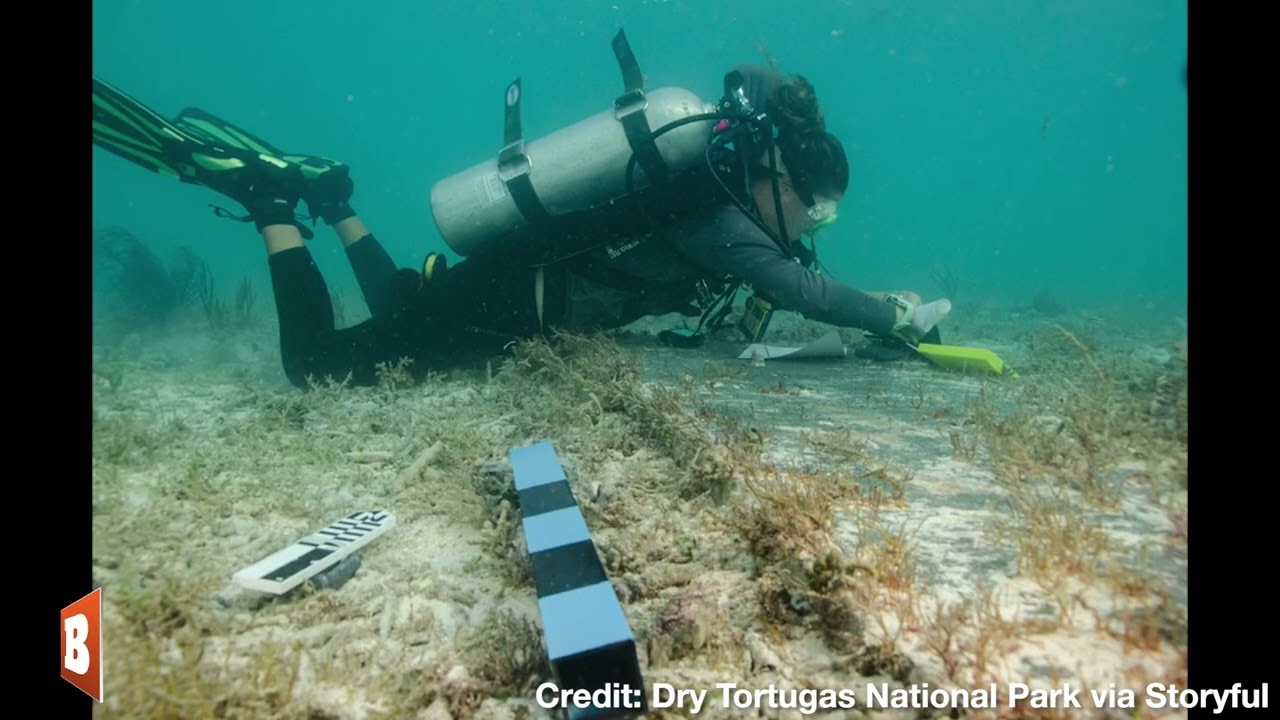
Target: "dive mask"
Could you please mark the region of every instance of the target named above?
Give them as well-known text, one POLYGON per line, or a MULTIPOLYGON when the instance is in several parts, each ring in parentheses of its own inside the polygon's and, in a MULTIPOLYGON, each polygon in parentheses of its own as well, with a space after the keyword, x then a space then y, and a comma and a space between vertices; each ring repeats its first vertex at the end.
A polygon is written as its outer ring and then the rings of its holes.
POLYGON ((812 236, 837 221, 838 217, 837 211, 838 207, 837 202, 820 198, 808 207, 807 212, 812 224, 806 233, 812 236))

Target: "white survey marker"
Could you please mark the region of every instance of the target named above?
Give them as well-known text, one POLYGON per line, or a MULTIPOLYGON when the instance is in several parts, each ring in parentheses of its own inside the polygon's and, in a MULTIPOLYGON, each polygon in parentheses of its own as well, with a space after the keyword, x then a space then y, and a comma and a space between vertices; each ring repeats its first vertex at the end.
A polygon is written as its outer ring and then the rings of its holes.
POLYGON ((244 588, 280 595, 293 589, 312 577, 334 566, 393 527, 397 521, 391 513, 379 510, 357 512, 335 522, 311 535, 303 538, 234 574, 233 579, 244 588))
POLYGON ((820 338, 806 345, 799 347, 787 347, 767 345, 760 343, 751 344, 739 354, 739 359, 751 359, 755 358, 774 359, 786 358, 791 359, 840 358, 847 356, 847 351, 838 333, 833 329, 820 338))

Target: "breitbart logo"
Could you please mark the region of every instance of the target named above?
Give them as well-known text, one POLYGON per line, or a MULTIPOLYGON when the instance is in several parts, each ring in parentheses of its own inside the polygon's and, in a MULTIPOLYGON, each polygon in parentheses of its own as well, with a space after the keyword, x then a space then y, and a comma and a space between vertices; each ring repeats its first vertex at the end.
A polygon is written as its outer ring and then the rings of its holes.
POLYGON ((102 588, 98 588, 61 611, 61 635, 62 677, 101 704, 103 698, 102 683, 102 638, 101 634, 102 600, 102 588))

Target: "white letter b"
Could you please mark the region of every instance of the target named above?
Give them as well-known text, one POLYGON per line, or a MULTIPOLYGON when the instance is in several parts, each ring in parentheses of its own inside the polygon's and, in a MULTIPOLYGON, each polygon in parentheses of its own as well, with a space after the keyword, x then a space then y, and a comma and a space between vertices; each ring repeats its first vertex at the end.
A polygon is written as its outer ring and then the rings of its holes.
POLYGON ((64 629, 66 648, 66 654, 64 658, 64 667, 80 675, 86 674, 89 669, 90 659, 85 640, 88 634, 88 623, 85 614, 78 614, 67 618, 64 622, 64 629))

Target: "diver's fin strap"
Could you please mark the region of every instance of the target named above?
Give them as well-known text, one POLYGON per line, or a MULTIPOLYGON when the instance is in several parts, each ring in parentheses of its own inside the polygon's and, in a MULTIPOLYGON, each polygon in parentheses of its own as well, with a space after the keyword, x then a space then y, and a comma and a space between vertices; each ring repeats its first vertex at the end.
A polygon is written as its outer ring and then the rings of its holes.
POLYGON ((506 89, 505 100, 504 145, 497 158, 498 173, 518 209, 528 221, 533 222, 548 217, 548 213, 533 187, 530 178, 531 162, 526 152, 522 131, 520 108, 522 90, 521 79, 517 77, 506 89))
POLYGON ((646 115, 647 101, 643 90, 644 78, 627 40, 624 31, 620 29, 613 41, 612 46, 623 76, 624 92, 614 102, 614 117, 622 124, 632 151, 636 154, 638 162, 651 182, 659 182, 667 179, 669 168, 658 150, 646 115))
MULTIPOLYGON (((251 223, 256 221, 251 214, 237 215, 217 205, 210 204, 209 207, 213 209, 213 214, 218 217, 232 220, 243 223, 251 223)), ((291 223, 298 229, 302 237, 306 240, 310 240, 314 239, 314 232, 303 223, 306 218, 295 215, 295 222, 291 223)))

